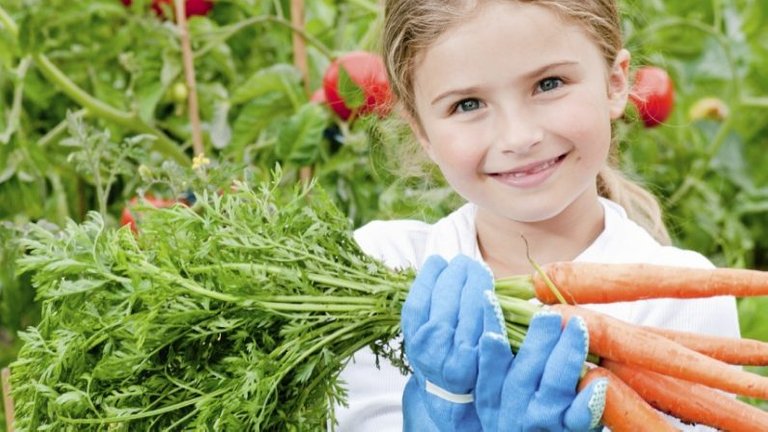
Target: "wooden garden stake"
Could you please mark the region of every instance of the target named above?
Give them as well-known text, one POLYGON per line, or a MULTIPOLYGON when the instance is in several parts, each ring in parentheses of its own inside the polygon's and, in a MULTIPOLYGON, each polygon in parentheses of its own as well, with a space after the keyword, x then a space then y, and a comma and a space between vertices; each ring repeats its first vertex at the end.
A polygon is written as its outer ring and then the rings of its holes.
MULTIPOLYGON (((294 64, 301 73, 305 92, 308 96, 310 94, 309 79, 306 44, 303 37, 298 32, 292 32, 292 39, 294 58, 294 64)), ((291 23, 294 28, 304 29, 304 4, 303 0, 291 0, 291 23)))
POLYGON ((186 84, 188 88, 188 101, 189 117, 192 134, 192 143, 195 156, 201 157, 204 153, 202 134, 199 113, 194 63, 186 16, 185 4, 185 0, 174 0, 174 6, 176 17, 177 26, 179 30, 186 84))
POLYGON ((2 387, 2 391, 6 421, 6 427, 8 432, 14 432, 14 428, 13 426, 15 418, 14 413, 14 405, 11 397, 10 368, 2 368, 0 387, 2 387))
MULTIPOLYGON (((295 30, 292 34, 292 39, 294 58, 294 64, 301 73, 305 92, 308 95, 310 95, 309 78, 309 74, 307 58, 306 44, 304 38, 295 30)), ((291 0, 291 23, 294 28, 304 29, 304 0, 291 0)), ((305 166, 300 168, 299 174, 300 180, 304 183, 309 183, 313 174, 313 170, 312 166, 305 166)))

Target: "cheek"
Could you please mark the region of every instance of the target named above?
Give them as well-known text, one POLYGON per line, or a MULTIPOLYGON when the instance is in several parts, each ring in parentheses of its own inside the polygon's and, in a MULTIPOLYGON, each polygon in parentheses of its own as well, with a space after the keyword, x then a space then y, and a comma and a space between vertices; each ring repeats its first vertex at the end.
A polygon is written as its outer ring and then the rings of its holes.
POLYGON ((479 158, 465 147, 457 146, 451 148, 443 147, 435 153, 434 162, 437 164, 446 180, 457 190, 462 189, 461 185, 468 181, 474 180, 478 172, 479 158))
POLYGON ((428 132, 429 140, 431 144, 430 155, 434 162, 438 164, 443 171, 465 171, 469 167, 476 167, 482 157, 481 147, 477 142, 478 138, 476 134, 468 134, 456 129, 448 128, 435 128, 428 132))
POLYGON ((587 154, 607 154, 611 141, 611 124, 610 113, 604 103, 586 102, 569 104, 559 116, 560 120, 558 129, 573 143, 587 154))

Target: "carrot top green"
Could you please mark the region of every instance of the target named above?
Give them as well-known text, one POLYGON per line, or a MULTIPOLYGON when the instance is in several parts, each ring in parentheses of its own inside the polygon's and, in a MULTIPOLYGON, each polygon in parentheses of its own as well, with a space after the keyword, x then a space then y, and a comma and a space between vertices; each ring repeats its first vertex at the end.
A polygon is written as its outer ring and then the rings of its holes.
POLYGON ((42 224, 31 227, 24 244, 28 252, 19 263, 22 271, 31 273, 44 311, 39 325, 24 332, 24 345, 11 371, 18 429, 141 430, 192 428, 234 430, 311 429, 327 423, 333 405, 343 400, 345 392, 336 377, 352 354, 367 345, 392 363, 402 366, 401 347, 387 345, 399 332, 399 309, 412 277, 411 271, 394 272, 361 252, 351 237, 351 224, 318 189, 282 186, 275 182, 254 190, 240 183, 235 193, 200 195, 194 208, 182 206, 144 211, 138 236, 128 229, 110 230, 95 212, 82 224, 69 223, 61 232, 49 232, 42 224))

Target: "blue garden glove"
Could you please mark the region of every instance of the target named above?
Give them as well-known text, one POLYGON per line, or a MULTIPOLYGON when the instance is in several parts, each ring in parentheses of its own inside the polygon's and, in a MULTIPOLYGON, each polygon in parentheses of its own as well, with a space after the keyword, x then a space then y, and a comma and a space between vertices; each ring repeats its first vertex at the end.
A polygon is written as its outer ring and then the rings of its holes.
POLYGON ((406 356, 413 373, 404 393, 404 413, 406 430, 420 431, 429 429, 421 425, 429 423, 424 417, 429 417, 438 431, 473 431, 482 429, 472 402, 478 367, 478 343, 483 330, 483 319, 485 299, 483 292, 492 290, 493 284, 491 272, 479 262, 460 255, 448 263, 437 255, 428 258, 413 283, 401 313, 401 325, 404 338, 406 356))
POLYGON ((590 431, 599 427, 605 403, 607 380, 596 380, 577 394, 577 387, 589 346, 586 325, 580 317, 571 318, 563 331, 561 327, 562 317, 558 314, 550 312, 541 312, 535 315, 530 324, 526 336, 517 356, 513 356, 503 325, 503 318, 495 295, 489 292, 484 318, 484 331, 479 344, 479 367, 476 392, 476 407, 484 431, 564 431, 575 432, 590 431))

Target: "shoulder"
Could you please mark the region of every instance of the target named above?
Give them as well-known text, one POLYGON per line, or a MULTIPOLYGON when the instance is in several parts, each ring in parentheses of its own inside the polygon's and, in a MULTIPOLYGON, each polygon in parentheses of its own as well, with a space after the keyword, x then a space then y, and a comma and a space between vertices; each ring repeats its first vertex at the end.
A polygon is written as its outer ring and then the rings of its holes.
POLYGON ((606 199, 601 199, 605 213, 605 226, 603 231, 593 244, 579 256, 576 260, 603 262, 640 262, 644 263, 703 268, 710 268, 714 267, 710 260, 698 252, 668 245, 662 245, 651 236, 649 232, 628 217, 623 208, 614 202, 606 199))
POLYGON ((428 255, 441 254, 447 259, 458 253, 471 253, 467 251, 474 246, 474 221, 475 207, 470 204, 466 204, 445 217, 434 223, 408 219, 382 221, 378 220, 372 221, 357 229, 354 233, 354 238, 363 251, 367 254, 382 261, 390 268, 419 267, 428 255))
MULTIPOLYGON (((739 337, 738 319, 735 298, 728 296, 697 299, 656 299, 601 305, 590 305, 594 309, 637 324, 669 328, 686 331, 732 337, 739 337)), ((702 268, 714 268, 713 263, 706 257, 698 252, 673 246, 661 245, 644 229, 628 218, 623 209, 617 204, 607 200, 603 200, 605 211, 605 230, 593 244, 577 260, 610 263, 643 263, 672 266, 702 268)))

